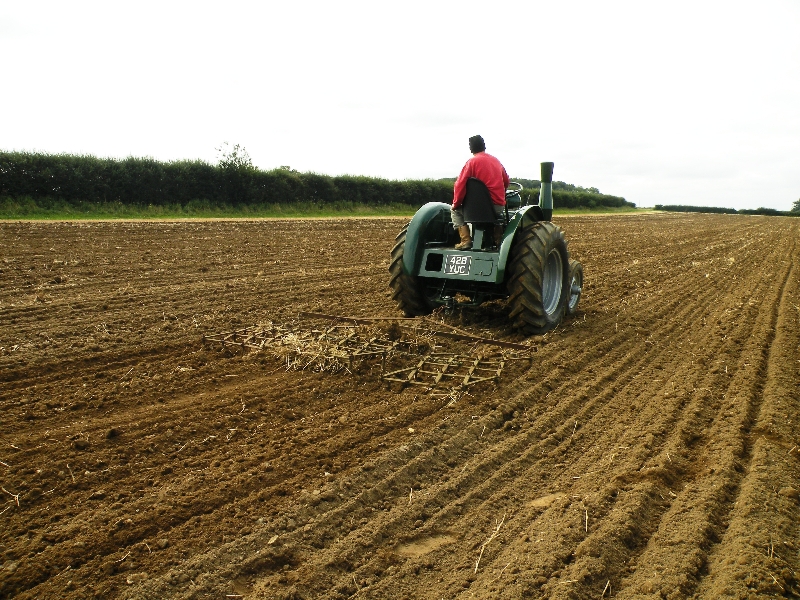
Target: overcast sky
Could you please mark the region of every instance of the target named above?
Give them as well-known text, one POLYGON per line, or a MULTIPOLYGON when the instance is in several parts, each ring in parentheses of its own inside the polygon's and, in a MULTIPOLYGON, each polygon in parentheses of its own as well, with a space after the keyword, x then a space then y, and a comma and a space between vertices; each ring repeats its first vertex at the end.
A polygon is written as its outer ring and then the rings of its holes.
POLYGON ((222 142, 242 145, 262 170, 282 166, 334 175, 346 173, 400 179, 455 177, 469 156, 467 138, 480 133, 512 177, 539 179, 539 162, 555 161, 555 179, 626 197, 638 205, 684 204, 788 210, 800 196, 800 0, 647 2, 604 0, 493 2, 406 0, 401 2, 355 1, 170 2, 0 0, 0 149, 85 154, 106 157, 149 156, 161 160, 200 159, 215 163, 222 142))

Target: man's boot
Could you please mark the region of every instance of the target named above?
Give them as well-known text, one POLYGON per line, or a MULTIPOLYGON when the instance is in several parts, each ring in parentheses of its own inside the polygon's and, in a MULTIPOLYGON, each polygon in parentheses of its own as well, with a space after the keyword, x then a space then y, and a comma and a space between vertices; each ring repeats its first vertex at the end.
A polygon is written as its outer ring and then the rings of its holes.
POLYGON ((495 246, 500 247, 505 229, 503 225, 495 225, 493 230, 494 236, 495 246))
POLYGON ((472 238, 471 238, 469 226, 465 224, 458 229, 458 233, 460 234, 461 242, 455 245, 455 250, 466 250, 471 249, 472 245, 472 238))

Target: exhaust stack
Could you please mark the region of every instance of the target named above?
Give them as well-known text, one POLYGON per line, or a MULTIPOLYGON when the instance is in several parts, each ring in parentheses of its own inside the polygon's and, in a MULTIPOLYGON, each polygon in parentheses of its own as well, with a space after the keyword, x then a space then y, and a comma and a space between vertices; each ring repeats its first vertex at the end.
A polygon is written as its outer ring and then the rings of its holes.
POLYGON ((553 205, 552 188, 552 179, 554 167, 554 162, 543 162, 541 165, 541 179, 540 200, 539 204, 543 214, 544 220, 548 221, 552 220, 553 205))

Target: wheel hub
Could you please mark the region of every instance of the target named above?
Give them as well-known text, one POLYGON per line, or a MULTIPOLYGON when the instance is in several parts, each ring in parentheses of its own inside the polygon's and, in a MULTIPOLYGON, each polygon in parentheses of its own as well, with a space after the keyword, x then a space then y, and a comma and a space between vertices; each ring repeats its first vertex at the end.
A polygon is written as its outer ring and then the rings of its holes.
POLYGON ((557 249, 553 249, 548 255, 543 275, 542 294, 542 301, 544 309, 547 315, 552 315, 559 305, 561 297, 563 266, 561 255, 557 249))

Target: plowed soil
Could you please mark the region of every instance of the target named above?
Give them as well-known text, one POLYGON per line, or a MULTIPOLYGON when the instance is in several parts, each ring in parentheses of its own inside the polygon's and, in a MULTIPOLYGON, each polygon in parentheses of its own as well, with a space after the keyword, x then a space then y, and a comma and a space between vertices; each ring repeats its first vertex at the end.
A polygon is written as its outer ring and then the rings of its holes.
POLYGON ((0 223, 0 598, 447 598, 723 598, 798 597, 800 567, 800 288, 800 220, 767 217, 659 214, 556 218, 587 278, 578 313, 548 335, 524 340, 504 326, 502 303, 446 317, 448 324, 485 336, 535 345, 534 361, 508 370, 501 380, 444 403, 419 388, 389 389, 370 370, 338 374, 290 370, 265 352, 234 353, 203 343, 202 335, 265 322, 295 322, 303 310, 354 316, 399 315, 387 289, 389 252, 401 219, 160 222, 0 223))

